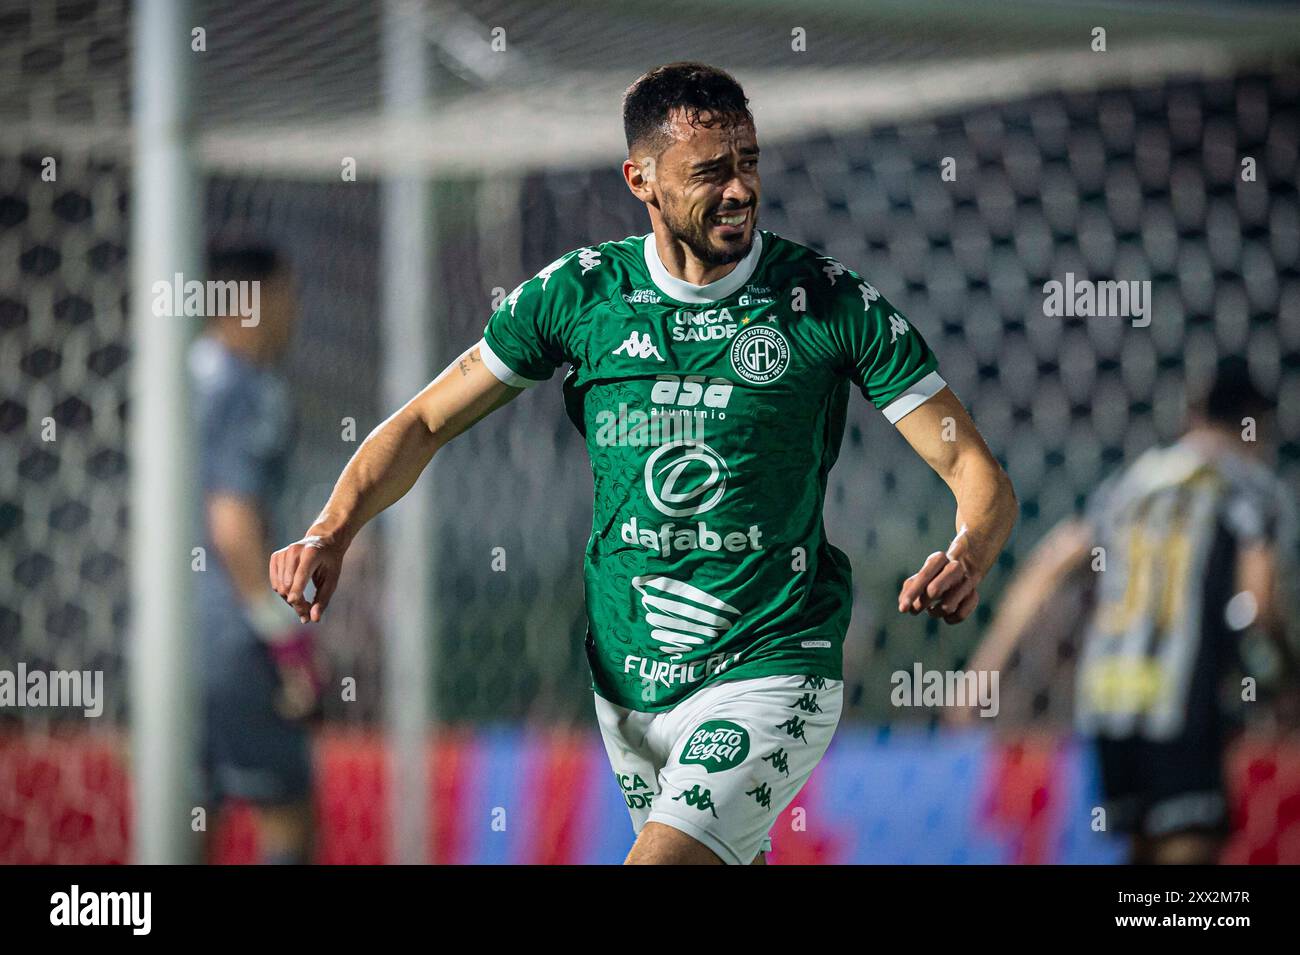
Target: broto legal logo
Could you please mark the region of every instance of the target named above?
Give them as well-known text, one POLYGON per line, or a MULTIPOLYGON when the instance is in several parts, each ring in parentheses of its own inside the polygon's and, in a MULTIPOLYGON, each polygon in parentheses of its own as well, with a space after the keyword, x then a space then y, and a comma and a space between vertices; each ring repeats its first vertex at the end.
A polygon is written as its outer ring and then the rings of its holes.
POLYGON ((690 735, 679 758, 680 763, 702 765, 709 774, 733 768, 743 762, 749 753, 750 745, 749 734, 745 728, 730 720, 711 720, 701 723, 690 735))

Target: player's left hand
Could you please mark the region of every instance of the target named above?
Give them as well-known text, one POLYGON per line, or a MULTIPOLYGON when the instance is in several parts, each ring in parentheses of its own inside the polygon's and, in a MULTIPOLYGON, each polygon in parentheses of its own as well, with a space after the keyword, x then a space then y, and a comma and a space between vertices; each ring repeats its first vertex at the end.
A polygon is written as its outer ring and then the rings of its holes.
POLYGON ((275 665, 279 682, 274 705, 283 718, 293 721, 303 721, 319 716, 323 686, 323 672, 314 632, 306 627, 300 627, 265 645, 275 665))
POLYGON ((963 539, 966 532, 964 526, 946 552, 937 551, 929 555, 919 571, 906 579, 899 593, 899 613, 905 612, 915 616, 923 611, 950 624, 958 623, 966 619, 978 605, 979 598, 977 588, 982 576, 971 564, 963 539))

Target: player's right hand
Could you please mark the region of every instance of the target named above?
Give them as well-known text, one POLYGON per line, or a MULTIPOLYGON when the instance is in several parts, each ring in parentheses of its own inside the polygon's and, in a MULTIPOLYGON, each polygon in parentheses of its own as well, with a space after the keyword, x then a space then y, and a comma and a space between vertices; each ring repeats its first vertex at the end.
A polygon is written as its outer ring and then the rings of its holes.
POLYGON ((296 542, 273 553, 270 558, 269 575, 272 589, 290 604, 302 623, 319 622, 337 586, 341 570, 344 547, 327 535, 312 534, 309 530, 308 535, 296 542), (315 585, 314 599, 308 601, 305 591, 309 580, 315 585))

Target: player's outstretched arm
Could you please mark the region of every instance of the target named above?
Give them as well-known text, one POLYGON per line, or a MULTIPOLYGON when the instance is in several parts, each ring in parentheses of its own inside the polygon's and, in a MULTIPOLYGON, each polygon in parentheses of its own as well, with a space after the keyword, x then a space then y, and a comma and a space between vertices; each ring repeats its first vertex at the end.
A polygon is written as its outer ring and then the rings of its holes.
POLYGON ((376 515, 400 499, 411 488, 439 448, 522 391, 503 383, 484 365, 477 346, 465 352, 424 389, 369 434, 343 470, 326 505, 302 539, 271 554, 269 572, 271 587, 291 605, 303 622, 319 622, 337 586, 344 554, 359 530, 376 515), (316 585, 314 600, 309 602, 304 594, 309 580, 316 585))
POLYGON ((1235 593, 1250 593, 1255 609, 1253 622, 1271 641, 1280 658, 1287 682, 1293 682, 1300 678, 1300 665, 1290 641, 1289 621, 1294 618, 1288 607, 1290 594, 1282 585, 1279 564, 1285 565, 1285 558, 1279 559, 1278 549, 1270 544, 1262 543, 1240 547, 1237 552, 1235 593))
POLYGON ((952 625, 966 619, 978 605, 978 585, 996 560, 1018 516, 1018 503, 1009 477, 994 458, 952 389, 945 387, 899 420, 896 426, 917 453, 942 477, 956 498, 956 536, 946 551, 932 552, 917 573, 906 579, 899 595, 899 611, 914 614, 926 611, 952 625))

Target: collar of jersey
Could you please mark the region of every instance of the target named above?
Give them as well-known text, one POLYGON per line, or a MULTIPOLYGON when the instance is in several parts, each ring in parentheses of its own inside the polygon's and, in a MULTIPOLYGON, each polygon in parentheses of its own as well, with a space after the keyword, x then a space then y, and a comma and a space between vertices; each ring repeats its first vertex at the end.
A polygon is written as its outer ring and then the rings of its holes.
POLYGON ((741 260, 731 272, 714 282, 703 285, 695 285, 676 278, 667 271, 658 254, 653 231, 647 235, 644 242, 644 258, 652 281, 661 292, 673 299, 686 304, 705 304, 725 299, 741 288, 754 272, 762 253, 763 240, 761 232, 756 229, 750 252, 741 260))

